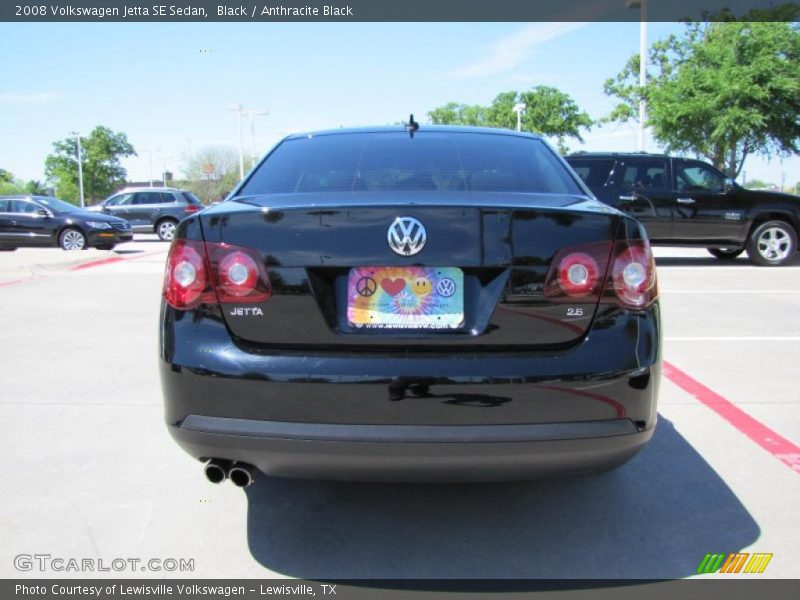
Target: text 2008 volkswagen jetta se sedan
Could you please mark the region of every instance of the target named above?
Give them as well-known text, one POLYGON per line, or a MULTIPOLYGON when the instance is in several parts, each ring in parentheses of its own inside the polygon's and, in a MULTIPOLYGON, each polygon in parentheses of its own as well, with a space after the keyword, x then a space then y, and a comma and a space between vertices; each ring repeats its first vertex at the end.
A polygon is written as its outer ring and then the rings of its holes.
POLYGON ((567 165, 539 137, 507 131, 415 126, 342 130, 290 136, 281 142, 236 189, 229 200, 183 220, 169 252, 164 283, 160 339, 161 373, 169 431, 186 452, 206 463, 207 478, 248 486, 255 473, 312 478, 439 481, 499 480, 591 471, 617 466, 635 454, 653 434, 660 374, 660 324, 654 261, 643 228, 635 220, 595 200, 567 165))

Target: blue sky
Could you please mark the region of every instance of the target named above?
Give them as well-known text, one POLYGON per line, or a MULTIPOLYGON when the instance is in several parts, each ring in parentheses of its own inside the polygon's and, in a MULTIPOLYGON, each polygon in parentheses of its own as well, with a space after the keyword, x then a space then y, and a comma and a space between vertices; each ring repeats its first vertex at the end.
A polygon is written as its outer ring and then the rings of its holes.
MULTIPOLYGON (((423 122, 427 111, 448 101, 488 104, 497 93, 546 83, 569 93, 593 118, 608 113, 614 101, 602 94, 602 81, 616 73, 639 47, 639 23, 412 23, 317 24, 305 23, 184 23, 2 24, 0 35, 0 166, 25 179, 43 179, 43 162, 53 143, 71 131, 87 132, 99 123, 126 133, 140 155, 123 162, 133 180, 148 179, 148 148, 161 148, 154 156, 154 172, 166 167, 179 173, 185 152, 210 144, 238 144, 237 120, 227 106, 240 101, 247 108, 267 109, 269 114, 256 120, 256 149, 261 154, 288 132, 353 125, 385 124, 405 119, 411 111, 423 122)), ((586 145, 570 142, 573 150, 636 150, 636 125, 598 127, 585 136, 586 145)), ((773 162, 751 157, 744 168, 748 179, 759 178, 779 183, 784 173, 787 185, 800 181, 800 159, 773 162)), ((651 23, 647 32, 650 42, 681 29, 681 24, 651 23)), ((245 147, 250 150, 250 133, 246 122, 245 147)), ((650 141, 649 150, 659 149, 650 141)))

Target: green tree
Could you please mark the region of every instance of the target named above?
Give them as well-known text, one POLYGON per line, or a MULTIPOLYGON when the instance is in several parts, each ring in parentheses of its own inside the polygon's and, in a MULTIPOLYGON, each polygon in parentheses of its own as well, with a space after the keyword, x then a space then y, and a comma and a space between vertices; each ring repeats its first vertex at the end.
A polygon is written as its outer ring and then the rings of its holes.
MULTIPOLYGON (((126 134, 115 132, 105 126, 96 126, 89 136, 81 139, 84 194, 88 204, 105 198, 125 183, 127 173, 120 163, 121 158, 137 155, 134 148, 128 141, 126 134)), ((54 185, 57 197, 77 204, 79 195, 78 184, 77 141, 73 136, 53 143, 54 152, 47 157, 45 163, 45 172, 48 183, 54 185)))
POLYGON ((522 92, 507 92, 499 94, 488 109, 489 121, 496 127, 515 129, 517 118, 513 108, 517 103, 524 103, 526 107, 521 117, 521 130, 553 138, 557 141, 560 152, 565 153, 569 150, 564 142, 568 138, 574 138, 583 143, 581 129, 589 130, 594 123, 587 112, 581 111, 571 96, 553 87, 540 85, 522 92))
MULTIPOLYGON (((231 146, 218 145, 202 147, 192 154, 185 157, 182 170, 187 180, 180 185, 192 192, 205 203, 210 203, 219 200, 230 192, 239 180, 239 158, 238 151, 231 146)), ((252 166, 252 160, 245 156, 244 167, 247 172, 252 166)))
POLYGON ((688 23, 683 34, 657 42, 650 48, 648 82, 644 88, 638 85, 639 56, 632 57, 616 77, 605 82, 605 93, 621 100, 605 120, 623 122, 637 119, 639 99, 646 98, 648 108, 647 125, 652 128, 653 136, 668 152, 689 153, 706 158, 733 178, 738 175, 747 157, 752 154, 785 155, 797 153, 800 129, 800 30, 797 23, 728 21, 720 22, 688 23))
POLYGON ((459 104, 454 102, 448 103, 427 113, 433 124, 473 125, 511 129, 516 129, 517 117, 513 109, 516 104, 521 102, 527 105, 522 117, 522 130, 539 134, 556 139, 561 153, 566 152, 565 139, 574 138, 582 142, 581 129, 590 129, 593 123, 588 114, 580 109, 569 95, 555 88, 547 86, 536 86, 529 90, 520 92, 510 91, 498 94, 489 106, 459 104))
POLYGON ((433 125, 455 125, 478 126, 492 126, 487 122, 486 107, 478 105, 469 105, 450 102, 427 113, 433 125))
POLYGON ((21 193, 21 188, 20 190, 21 183, 14 177, 12 173, 4 169, 0 169, 0 195, 11 195, 21 193))
POLYGON ((50 194, 50 189, 43 183, 37 180, 29 180, 25 185, 26 193, 33 195, 42 195, 42 196, 50 194))
POLYGON ((0 195, 16 195, 20 194, 43 195, 48 195, 49 191, 43 184, 38 181, 32 180, 25 182, 17 178, 10 172, 4 169, 0 169, 0 195))

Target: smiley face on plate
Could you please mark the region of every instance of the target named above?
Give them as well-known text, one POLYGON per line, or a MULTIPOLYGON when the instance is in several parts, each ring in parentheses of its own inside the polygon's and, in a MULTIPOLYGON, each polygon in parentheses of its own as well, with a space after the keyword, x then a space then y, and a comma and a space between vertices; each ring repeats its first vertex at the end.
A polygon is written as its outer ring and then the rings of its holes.
POLYGON ((430 280, 424 277, 418 277, 413 280, 411 288, 413 293, 419 296, 424 296, 428 295, 431 291, 432 287, 430 280))

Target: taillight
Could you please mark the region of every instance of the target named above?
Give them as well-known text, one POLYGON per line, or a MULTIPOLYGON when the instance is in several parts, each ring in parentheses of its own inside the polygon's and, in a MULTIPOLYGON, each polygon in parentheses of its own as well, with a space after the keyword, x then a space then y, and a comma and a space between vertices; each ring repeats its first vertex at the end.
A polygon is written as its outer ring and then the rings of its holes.
POLYGON ((560 302, 591 301, 607 303, 612 302, 627 308, 644 309, 651 305, 658 297, 655 264, 649 244, 646 240, 636 239, 612 243, 608 242, 588 244, 564 249, 556 254, 545 282, 544 293, 549 300, 560 302))
POLYGON ((579 298, 596 301, 602 290, 611 250, 611 242, 601 242, 565 249, 556 254, 553 260, 552 266, 545 283, 545 295, 552 300, 570 301, 579 298))
POLYGON ((583 252, 576 252, 568 255, 561 260, 558 269, 558 284, 568 296, 579 297, 588 295, 597 287, 600 277, 599 268, 596 260, 588 254, 583 252))
POLYGON ((654 258, 648 242, 644 240, 629 240, 625 242, 617 242, 613 268, 607 288, 613 288, 613 293, 625 306, 636 309, 642 309, 652 304, 658 298, 658 290, 654 258))
POLYGON ((193 204, 186 204, 184 210, 185 214, 192 214, 197 212, 201 210, 201 207, 197 205, 193 204))
POLYGON ((255 250, 226 244, 206 243, 206 248, 214 279, 214 285, 220 303, 233 302, 261 302, 267 300, 271 295, 271 286, 261 258, 255 250))
POLYGON ((256 250, 231 245, 179 239, 172 243, 167 261, 163 292, 165 300, 174 308, 188 310, 201 304, 224 303, 249 303, 266 301, 271 295, 271 287, 266 270, 256 250))
POLYGON ((202 300, 203 295, 209 291, 208 284, 209 284, 203 243, 198 241, 178 239, 173 242, 167 260, 163 289, 163 294, 166 301, 172 306, 179 309, 189 309, 199 304, 202 300))

